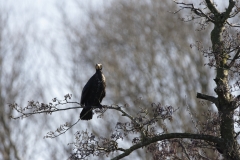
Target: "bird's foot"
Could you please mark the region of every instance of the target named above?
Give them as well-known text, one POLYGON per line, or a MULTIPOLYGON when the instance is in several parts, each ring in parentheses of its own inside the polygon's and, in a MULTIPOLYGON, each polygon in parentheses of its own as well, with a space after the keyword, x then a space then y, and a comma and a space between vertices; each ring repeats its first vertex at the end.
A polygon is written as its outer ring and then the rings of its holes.
POLYGON ((98 106, 99 109, 102 109, 103 107, 100 103, 98 106))

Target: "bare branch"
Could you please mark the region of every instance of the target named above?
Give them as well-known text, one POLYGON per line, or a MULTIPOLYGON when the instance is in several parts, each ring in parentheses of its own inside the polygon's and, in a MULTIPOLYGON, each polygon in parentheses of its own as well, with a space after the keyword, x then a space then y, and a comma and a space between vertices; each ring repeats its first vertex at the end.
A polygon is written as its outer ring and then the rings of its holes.
POLYGON ((196 9, 192 3, 190 3, 178 2, 174 0, 174 2, 179 5, 180 5, 181 9, 177 10, 178 11, 173 12, 174 14, 179 12, 180 11, 184 9, 189 9, 198 16, 200 17, 194 18, 195 19, 203 17, 207 19, 207 21, 209 21, 214 22, 214 21, 211 16, 210 16, 202 11, 201 9, 197 8, 196 9))
POLYGON ((215 104, 217 104, 217 98, 212 96, 206 95, 201 93, 197 93, 197 98, 206 100, 211 102, 215 104))
POLYGON ((233 8, 234 8, 234 7, 236 3, 234 0, 229 0, 229 4, 228 8, 227 8, 225 13, 224 16, 224 20, 228 19, 229 18, 233 8))
POLYGON ((214 136, 208 135, 195 134, 187 133, 171 133, 169 134, 165 134, 161 135, 151 138, 150 138, 143 142, 139 143, 135 145, 134 145, 128 149, 125 150, 125 152, 119 155, 112 159, 113 160, 118 160, 127 156, 132 152, 142 147, 149 145, 149 144, 163 140, 170 139, 179 138, 183 139, 184 138, 195 139, 199 140, 203 140, 211 142, 218 144, 224 143, 222 142, 224 141, 220 138, 214 136))
POLYGON ((184 152, 188 160, 191 160, 191 158, 190 158, 184 145, 179 141, 180 142, 178 142, 183 149, 184 152))
POLYGON ((211 1, 212 0, 205 0, 208 8, 214 15, 220 14, 216 7, 214 5, 211 1))
POLYGON ((227 21, 226 22, 227 24, 232 27, 240 27, 240 24, 233 24, 227 21))
POLYGON ((46 136, 43 137, 46 138, 55 138, 65 133, 71 128, 75 125, 81 120, 79 118, 74 124, 70 125, 68 123, 64 123, 66 124, 60 126, 55 132, 49 131, 51 132, 48 132, 46 136), (55 134, 56 131, 58 134, 55 134))
MULTIPOLYGON (((29 112, 23 112, 26 110, 19 109, 16 107, 14 108, 17 112, 21 114, 20 116, 15 117, 11 116, 12 119, 26 118, 33 115, 38 114, 44 113, 49 114, 53 113, 54 112, 63 111, 73 109, 82 108, 85 106, 77 106, 79 107, 75 107, 61 108, 63 109, 57 108, 49 108, 48 110, 44 110, 29 112)), ((63 103, 65 104, 69 103, 73 103, 80 104, 77 102, 66 102, 68 103, 63 103)), ((11 103, 10 105, 12 105, 11 103)))
POLYGON ((240 48, 238 48, 238 49, 232 60, 228 66, 230 69, 232 67, 235 62, 239 57, 240 52, 240 48))
POLYGON ((117 105, 116 106, 115 108, 112 104, 112 106, 109 106, 108 109, 113 109, 121 112, 122 114, 122 116, 126 116, 127 117, 137 126, 140 126, 137 128, 140 128, 141 137, 144 139, 146 138, 146 136, 143 129, 144 124, 142 124, 136 121, 138 120, 132 116, 124 111, 125 110, 121 110, 123 109, 117 105))

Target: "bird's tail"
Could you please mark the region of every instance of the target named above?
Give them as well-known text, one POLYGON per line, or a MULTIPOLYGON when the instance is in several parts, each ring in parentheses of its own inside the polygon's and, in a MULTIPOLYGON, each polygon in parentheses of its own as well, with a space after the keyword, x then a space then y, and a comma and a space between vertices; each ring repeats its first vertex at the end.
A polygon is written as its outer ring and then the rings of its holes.
POLYGON ((80 119, 83 120, 88 120, 92 119, 93 114, 92 109, 91 107, 84 107, 81 113, 80 114, 80 119))

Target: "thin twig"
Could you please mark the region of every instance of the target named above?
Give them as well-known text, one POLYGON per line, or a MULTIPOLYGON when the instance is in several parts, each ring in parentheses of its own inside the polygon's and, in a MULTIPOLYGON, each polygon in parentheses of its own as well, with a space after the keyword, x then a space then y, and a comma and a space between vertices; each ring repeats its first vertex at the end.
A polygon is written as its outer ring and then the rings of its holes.
POLYGON ((182 143, 180 142, 182 141, 178 141, 178 142, 183 149, 184 152, 188 160, 192 160, 191 159, 188 154, 186 149, 182 143))
MULTIPOLYGON (((50 133, 48 137, 48 135, 46 136, 43 137, 45 138, 55 138, 65 133, 71 128, 75 125, 80 121, 80 117, 75 123, 70 126, 62 132, 57 132, 60 134, 57 135, 53 134, 53 137, 50 133)), ((55 132, 56 132, 56 131, 55 130, 55 132)))
POLYGON ((226 22, 227 24, 232 27, 240 27, 240 24, 233 24, 227 21, 226 22))
POLYGON ((17 111, 22 114, 21 116, 13 117, 10 118, 14 119, 25 118, 35 114, 48 113, 48 114, 54 112, 63 111, 72 109, 83 108, 82 106, 77 106, 79 107, 70 107, 61 109, 57 108, 56 108, 53 110, 46 110, 34 112, 25 113, 18 110, 17 111))
MULTIPOLYGON (((132 116, 121 109, 122 108, 118 106, 116 107, 110 106, 112 107, 106 107, 109 109, 114 109, 120 111, 122 114, 122 116, 126 116, 127 117, 133 122, 137 125, 140 125, 132 116)), ((142 128, 140 132, 143 139, 143 141, 146 137, 143 130, 142 131, 142 128)))
POLYGON ((239 48, 234 56, 232 60, 228 66, 228 68, 231 68, 235 62, 239 57, 240 52, 240 48, 239 48))

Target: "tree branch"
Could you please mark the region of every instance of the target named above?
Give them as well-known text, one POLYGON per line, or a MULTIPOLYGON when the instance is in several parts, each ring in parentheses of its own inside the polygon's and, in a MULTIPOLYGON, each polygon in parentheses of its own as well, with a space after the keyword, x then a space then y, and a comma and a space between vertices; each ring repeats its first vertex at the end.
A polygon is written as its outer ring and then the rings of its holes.
POLYGON ((239 48, 234 56, 232 60, 228 66, 228 68, 231 68, 236 60, 237 59, 239 58, 240 50, 240 48, 239 48))
POLYGON ((226 22, 227 24, 232 27, 240 27, 240 24, 233 24, 227 21, 226 22))
POLYGON ((74 126, 80 121, 80 117, 76 122, 70 125, 67 123, 63 125, 61 125, 55 132, 49 131, 51 132, 48 132, 46 136, 43 137, 46 138, 55 138, 65 133, 74 126), (57 134, 55 136, 55 133, 59 133, 57 134), (68 128, 65 128, 66 127, 68 128))
POLYGON ((228 19, 230 16, 230 12, 231 14, 232 10, 234 7, 236 3, 234 0, 229 0, 229 4, 228 8, 227 8, 225 13, 224 16, 224 20, 228 19))
POLYGON ((15 117, 11 116, 12 120, 13 119, 25 118, 35 114, 39 114, 44 113, 49 114, 53 112, 63 111, 72 109, 83 108, 82 106, 77 106, 79 107, 70 107, 61 109, 57 108, 55 108, 52 110, 45 110, 34 112, 25 113, 19 110, 16 111, 22 114, 22 115, 15 117))
POLYGON ((211 1, 212 0, 205 0, 206 3, 209 10, 215 15, 219 14, 219 12, 211 1))
POLYGON ((212 96, 206 95, 201 93, 197 93, 197 97, 196 95, 197 98, 207 100, 215 104, 217 104, 217 98, 212 96))
POLYGON ((178 143, 179 143, 183 150, 188 160, 191 160, 191 158, 190 158, 184 145, 179 141, 178 143))
MULTIPOLYGON (((117 106, 118 107, 109 106, 111 107, 105 106, 109 109, 114 109, 121 112, 122 114, 122 116, 126 116, 127 117, 133 122, 138 125, 140 125, 133 117, 121 109, 121 107, 117 106)), ((142 138, 145 139, 146 137, 143 130, 141 129, 140 133, 142 138)))
POLYGON ((209 21, 213 22, 214 21, 211 16, 209 16, 202 11, 201 9, 197 8, 196 9, 192 3, 177 2, 176 0, 173 1, 173 2, 179 5, 183 5, 179 7, 181 7, 181 9, 180 9, 175 12, 172 12, 175 14, 184 9, 191 9, 191 11, 195 13, 197 16, 206 18, 208 22, 209 21))
POLYGON ((220 138, 214 136, 208 135, 195 134, 187 133, 172 133, 168 134, 165 134, 161 135, 151 138, 147 139, 144 141, 135 145, 134 145, 128 149, 125 150, 125 152, 111 159, 114 160, 118 160, 122 158, 127 156, 134 151, 140 148, 148 145, 155 142, 168 139, 181 138, 185 138, 194 139, 203 140, 215 143, 221 145, 223 142, 224 141, 220 138))

